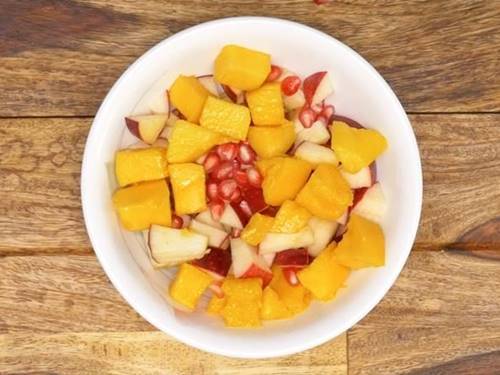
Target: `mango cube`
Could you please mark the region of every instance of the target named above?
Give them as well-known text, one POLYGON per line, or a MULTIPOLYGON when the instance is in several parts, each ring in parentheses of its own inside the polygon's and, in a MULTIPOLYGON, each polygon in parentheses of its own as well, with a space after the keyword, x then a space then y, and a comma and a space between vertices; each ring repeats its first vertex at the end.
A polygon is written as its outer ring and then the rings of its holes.
POLYGON ((207 98, 209 97, 210 93, 199 81, 196 77, 179 75, 170 88, 169 97, 172 105, 178 109, 186 118, 189 122, 198 122, 207 98))
POLYGON ((260 157, 265 159, 283 155, 289 150, 294 143, 296 138, 293 124, 290 122, 285 120, 284 125, 273 127, 263 127, 251 126, 248 132, 248 141, 252 147, 260 157))
POLYGON ((190 163, 186 163, 184 164, 178 164, 170 165, 169 168, 170 179, 174 196, 175 208, 176 215, 190 214, 200 212, 206 209, 205 171, 201 165, 190 163))
POLYGON ((339 288, 343 286, 345 281, 349 275, 350 271, 349 269, 337 263, 334 257, 334 253, 336 245, 337 244, 333 242, 316 257, 311 264, 297 273, 297 277, 302 285, 311 292, 314 297, 319 300, 326 301, 330 300, 334 298, 339 288))
POLYGON ((221 83, 242 90, 252 90, 261 86, 265 81, 271 70, 271 59, 269 54, 264 53, 235 45, 225 45, 215 60, 215 70, 214 75, 216 80, 221 83))
POLYGON ((311 176, 309 180, 298 194, 296 200, 297 203, 304 207, 315 216, 328 220, 335 220, 341 216, 352 203, 353 199, 353 193, 348 183, 335 166, 328 164, 320 164, 311 176))
POLYGON ((335 252, 335 257, 338 263, 353 269, 382 266, 385 264, 385 241, 384 234, 381 227, 376 223, 355 214, 351 214, 347 226, 347 230, 339 244, 335 252))
POLYGON ((132 231, 136 231, 148 229, 153 224, 167 226, 171 225, 170 193, 167 184, 165 180, 157 180, 155 181, 142 182, 135 185, 117 190, 113 196, 113 203, 122 224, 125 229, 132 231))
POLYGON ((247 103, 252 117, 252 120, 255 125, 270 126, 282 125, 285 119, 284 114, 284 106, 282 96, 280 83, 267 83, 261 87, 246 94, 247 103))
POLYGON ((257 168, 262 176, 265 177, 270 168, 278 163, 283 160, 283 157, 272 157, 274 158, 267 159, 263 159, 257 160, 256 165, 257 168))
POLYGON ((218 144, 222 137, 221 135, 213 131, 183 120, 178 120, 174 125, 167 152, 167 159, 169 163, 180 163, 193 162, 198 158, 204 154, 214 146, 218 144))
POLYGON ((175 301, 192 310, 196 307, 198 300, 213 280, 212 276, 196 267, 191 265, 188 263, 183 263, 180 267, 175 279, 171 284, 169 290, 170 295, 173 299, 175 301))
POLYGON ((272 266, 273 278, 269 285, 279 296, 287 308, 291 315, 295 315, 305 310, 308 306, 311 300, 309 292, 300 284, 293 286, 285 279, 282 270, 279 266, 272 266))
POLYGON ((293 200, 305 184, 311 172, 312 168, 310 164, 302 160, 288 157, 281 158, 267 170, 264 176, 262 187, 265 202, 270 205, 277 206, 281 205, 285 200, 293 200))
POLYGON ((294 233, 298 232, 306 226, 308 222, 312 215, 304 208, 300 206, 300 205, 293 201, 287 200, 282 204, 277 213, 274 219, 274 222, 270 232, 277 233, 294 233))
POLYGON ((236 104, 223 100, 212 97, 209 97, 206 101, 200 119, 200 125, 205 128, 212 130, 235 139, 242 140, 246 139, 249 127, 251 121, 250 116, 250 112, 246 106, 236 104))
POLYGON ((220 313, 224 320, 226 325, 230 327, 257 327, 261 325, 260 314, 262 299, 262 280, 259 278, 247 278, 243 279, 227 279, 223 282, 222 289, 225 295, 226 302, 220 313))
POLYGON ((241 237, 244 241, 253 246, 258 246, 265 236, 270 230, 273 224, 274 219, 271 217, 257 213, 252 216, 247 224, 241 233, 241 237))
POLYGON ((332 139, 332 148, 342 164, 343 169, 350 173, 354 173, 358 172, 363 168, 371 164, 387 147, 387 141, 384 136, 374 129, 362 129, 354 128, 341 121, 334 121, 331 127, 332 139))
POLYGON ((207 313, 214 315, 219 315, 222 309, 225 305, 226 301, 225 297, 218 297, 215 295, 213 295, 208 304, 207 309, 206 308, 207 313))
POLYGON ((280 298, 276 291, 269 287, 266 287, 263 292, 262 298, 261 317, 264 320, 272 320, 288 318, 292 315, 288 310, 285 304, 280 298))
POLYGON ((119 186, 121 187, 138 182, 161 179, 168 176, 167 163, 167 152, 166 148, 152 147, 141 149, 125 149, 117 152, 115 158, 115 173, 119 186))

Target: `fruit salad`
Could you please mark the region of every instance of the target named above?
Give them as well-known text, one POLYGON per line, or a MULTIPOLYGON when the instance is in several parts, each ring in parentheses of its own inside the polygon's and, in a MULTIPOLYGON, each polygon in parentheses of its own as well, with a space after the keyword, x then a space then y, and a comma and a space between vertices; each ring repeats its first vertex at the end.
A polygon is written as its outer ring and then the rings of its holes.
POLYGON ((220 319, 229 327, 258 327, 266 320, 289 319, 302 312, 314 301, 326 302, 334 299, 341 288, 349 287, 349 275, 360 268, 385 266, 384 234, 381 226, 386 206, 382 185, 377 181, 376 160, 388 146, 382 134, 336 112, 332 103, 334 74, 322 70, 303 78, 282 66, 274 65, 270 54, 236 45, 225 45, 216 57, 213 74, 195 76, 181 74, 165 89, 148 96, 141 108, 144 113, 124 118, 128 131, 138 139, 137 144, 116 152, 115 171, 119 187, 113 196, 113 203, 122 226, 126 231, 144 231, 151 264, 158 269, 176 267, 176 276, 165 288, 166 298, 177 308, 187 311, 203 311, 220 319))

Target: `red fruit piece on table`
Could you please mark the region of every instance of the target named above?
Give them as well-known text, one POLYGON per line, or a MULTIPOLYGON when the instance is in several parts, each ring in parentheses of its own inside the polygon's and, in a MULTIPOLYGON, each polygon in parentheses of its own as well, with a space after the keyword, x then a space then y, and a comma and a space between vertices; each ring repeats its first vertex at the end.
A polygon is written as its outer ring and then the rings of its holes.
POLYGON ((221 276, 225 277, 227 274, 232 262, 231 255, 230 251, 217 248, 211 248, 209 252, 200 259, 192 260, 192 264, 204 269, 215 273, 221 276))
POLYGON ((232 178, 234 173, 234 163, 231 161, 224 161, 226 162, 221 162, 214 170, 212 174, 212 175, 216 180, 221 181, 230 178, 232 178))
POLYGON ((246 172, 248 179, 249 184, 254 187, 260 188, 262 184, 263 180, 263 179, 260 173, 255 167, 252 167, 248 169, 247 168, 246 172))
POLYGON ((291 267, 289 266, 298 267, 306 267, 309 263, 309 254, 306 248, 300 248, 298 249, 292 249, 281 251, 276 253, 276 256, 274 260, 274 264, 284 267, 291 267))
POLYGON ((230 161, 236 158, 237 155, 239 150, 238 144, 234 143, 226 143, 221 145, 217 146, 216 151, 221 160, 226 161, 230 161))
POLYGON ((225 202, 218 198, 214 198, 216 199, 211 200, 208 204, 209 209, 214 220, 219 221, 224 211, 225 207, 225 202))
POLYGON ((272 82, 278 80, 281 75, 283 71, 282 68, 276 65, 271 65, 271 70, 266 80, 268 82, 272 82))
POLYGON ((306 106, 304 106, 300 112, 299 115, 299 119, 302 124, 305 128, 309 128, 312 126, 316 119, 316 113, 310 108, 306 106))
POLYGON ((301 80, 298 76, 294 75, 293 75, 286 77, 281 83, 281 89, 284 95, 289 96, 290 96, 296 93, 299 89, 301 84, 301 80))
POLYGON ((218 198, 218 183, 214 181, 208 181, 206 186, 207 188, 207 195, 210 201, 218 198))
POLYGON ((296 274, 297 270, 294 268, 292 267, 282 268, 283 275, 284 277, 290 285, 295 286, 299 284, 299 282, 298 278, 296 274))
POLYGON ((253 164, 256 159, 256 154, 254 150, 249 145, 245 143, 241 143, 239 146, 238 159, 242 164, 253 164))
POLYGON ((205 168, 206 173, 210 173, 220 164, 221 160, 218 154, 213 152, 210 152, 205 158, 203 162, 204 170, 205 168))
POLYGON ((240 170, 235 172, 234 173, 234 180, 241 186, 246 186, 249 184, 247 172, 245 171, 240 170))
POLYGON ((172 214, 171 227, 176 229, 180 229, 182 228, 184 224, 184 220, 179 216, 175 214, 172 214))
POLYGON ((252 214, 259 212, 263 210, 268 206, 265 202, 262 189, 254 187, 250 187, 243 189, 242 193, 243 197, 243 201, 247 202, 249 208, 252 214))
POLYGON ((237 182, 233 179, 227 179, 222 181, 221 181, 218 186, 218 194, 222 199, 229 200, 238 187, 237 182))

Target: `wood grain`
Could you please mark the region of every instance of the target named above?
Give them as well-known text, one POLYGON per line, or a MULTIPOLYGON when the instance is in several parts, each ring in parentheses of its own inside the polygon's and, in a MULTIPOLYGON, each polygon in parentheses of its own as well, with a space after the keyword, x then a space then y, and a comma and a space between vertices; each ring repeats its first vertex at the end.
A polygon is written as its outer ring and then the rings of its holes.
POLYGON ((349 374, 497 374, 500 368, 500 280, 498 273, 500 262, 499 252, 477 252, 447 251, 443 252, 414 252, 397 282, 379 305, 363 320, 348 333, 349 374))
MULTIPOLYGON (((80 201, 79 178, 83 148, 91 119, 62 118, 58 119, 0 119, 0 195, 6 199, 0 200, 0 255, 20 255, 57 253, 86 254, 93 253, 84 228, 80 201)), ((414 115, 410 117, 417 136, 422 157, 424 176, 424 203, 421 223, 414 249, 435 250, 444 247, 466 249, 500 249, 500 189, 496 188, 500 183, 500 115, 414 115)))
POLYGON ((174 33, 198 23, 218 18, 242 15, 269 16, 284 18, 310 25, 335 37, 357 50, 377 68, 395 89, 407 110, 411 112, 500 112, 500 56, 497 49, 500 44, 500 7, 496 1, 439 0, 409 1, 335 0, 318 8, 311 0, 227 1, 191 0, 188 7, 185 1, 169 1, 113 2, 105 0, 58 1, 46 0, 29 1, 3 0, 0 6, 0 116, 78 116, 93 115, 107 91, 127 66, 154 44, 174 33))

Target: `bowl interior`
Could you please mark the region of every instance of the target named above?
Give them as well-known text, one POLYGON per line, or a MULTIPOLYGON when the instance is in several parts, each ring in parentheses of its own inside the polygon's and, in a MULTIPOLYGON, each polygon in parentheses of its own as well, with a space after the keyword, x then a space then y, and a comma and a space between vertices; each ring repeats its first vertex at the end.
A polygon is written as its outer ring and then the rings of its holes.
POLYGON ((96 117, 87 142, 82 173, 82 199, 87 228, 96 253, 109 278, 125 299, 146 319, 158 328, 186 343, 209 352, 231 356, 259 358, 290 354, 321 344, 348 329, 371 310, 392 285, 404 264, 412 246, 420 215, 422 184, 419 154, 410 124, 399 102, 389 87, 370 65, 352 50, 329 36, 304 26, 286 21, 262 18, 237 18, 210 22, 184 31, 162 42, 149 51, 128 69, 109 92, 96 117), (337 113, 354 118, 366 126, 380 130, 388 139, 389 149, 378 161, 378 175, 388 202, 388 209, 383 226, 386 238, 386 267, 354 271, 347 281, 347 285, 332 302, 324 304, 315 301, 303 315, 290 320, 265 324, 262 330, 233 330, 224 328, 221 322, 202 313, 188 314, 174 311, 165 298, 170 273, 153 270, 147 257, 141 235, 122 231, 112 208, 111 199, 114 184, 109 172, 116 150, 131 141, 124 127, 123 118, 134 111, 141 98, 154 87, 168 87, 179 73, 199 75, 213 72, 213 60, 222 46, 229 43, 235 43, 271 53, 274 64, 282 65, 304 76, 319 70, 328 70, 331 74, 336 92, 327 100, 335 105, 337 113))

